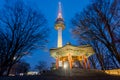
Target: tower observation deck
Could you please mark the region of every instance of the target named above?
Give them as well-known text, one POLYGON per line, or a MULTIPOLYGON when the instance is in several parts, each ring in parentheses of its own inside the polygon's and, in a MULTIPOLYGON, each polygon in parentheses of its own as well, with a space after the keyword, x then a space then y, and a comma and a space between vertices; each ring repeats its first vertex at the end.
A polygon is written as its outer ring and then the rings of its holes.
POLYGON ((59 2, 58 9, 58 14, 57 18, 55 22, 55 29, 58 30, 58 38, 57 47, 62 47, 62 29, 63 31, 65 27, 64 22, 64 20, 62 16, 62 13, 61 2, 59 2))

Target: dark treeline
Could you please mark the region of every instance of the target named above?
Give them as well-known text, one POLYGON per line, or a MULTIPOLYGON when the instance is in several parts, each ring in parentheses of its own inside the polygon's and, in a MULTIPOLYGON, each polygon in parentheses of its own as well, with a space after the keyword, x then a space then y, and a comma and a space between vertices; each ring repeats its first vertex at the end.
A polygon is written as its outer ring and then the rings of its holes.
POLYGON ((20 61, 14 64, 11 69, 9 73, 9 75, 27 75, 28 72, 31 71, 29 72, 34 71, 38 72, 38 74, 42 74, 43 72, 48 71, 48 66, 46 61, 39 61, 37 65, 36 64, 34 68, 31 68, 30 64, 23 60, 20 60, 20 61))
POLYGON ((19 74, 23 75, 26 75, 28 71, 29 71, 31 67, 30 68, 30 64, 22 60, 20 60, 20 61, 14 64, 11 69, 9 73, 10 75, 14 75, 12 74, 17 75, 21 75, 19 74))

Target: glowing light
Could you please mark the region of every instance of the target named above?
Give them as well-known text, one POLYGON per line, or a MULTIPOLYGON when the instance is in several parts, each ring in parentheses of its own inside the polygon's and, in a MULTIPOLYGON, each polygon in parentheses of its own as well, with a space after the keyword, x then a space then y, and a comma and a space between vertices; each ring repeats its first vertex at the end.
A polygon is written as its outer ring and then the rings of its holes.
POLYGON ((58 18, 62 18, 62 13, 61 2, 59 2, 59 9, 58 14, 58 18))
POLYGON ((67 63, 65 63, 63 67, 65 70, 68 66, 67 63))
POLYGON ((13 61, 14 60, 18 57, 13 57, 13 61))
POLYGON ((62 47, 62 28, 61 26, 58 30, 58 45, 56 46, 61 47, 62 47))

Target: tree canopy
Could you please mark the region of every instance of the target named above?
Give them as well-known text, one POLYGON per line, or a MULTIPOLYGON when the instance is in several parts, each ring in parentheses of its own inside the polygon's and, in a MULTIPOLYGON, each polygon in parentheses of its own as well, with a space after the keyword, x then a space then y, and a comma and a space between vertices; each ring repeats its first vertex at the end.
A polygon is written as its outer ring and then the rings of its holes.
POLYGON ((5 5, 4 5, 2 10, 0 10, 3 14, 0 14, 0 48, 0 75, 3 75, 3 73, 9 73, 10 69, 14 63, 15 64, 18 61, 24 56, 31 53, 31 50, 38 48, 43 48, 44 46, 47 42, 47 38, 48 34, 47 34, 49 30, 48 26, 46 26, 47 21, 44 16, 39 10, 35 10, 35 8, 31 8, 31 7, 24 3, 24 1, 20 0, 12 0, 12 2, 7 0, 6 0, 5 5))
POLYGON ((91 44, 94 49, 94 50, 96 54, 97 59, 99 62, 103 70, 109 63, 109 67, 106 69, 110 68, 110 66, 114 65, 114 68, 119 68, 120 66, 120 36, 119 38, 120 34, 120 0, 93 0, 93 2, 89 5, 81 12, 76 14, 74 18, 72 20, 73 29, 72 32, 75 37, 76 38, 77 38, 80 44, 91 44))

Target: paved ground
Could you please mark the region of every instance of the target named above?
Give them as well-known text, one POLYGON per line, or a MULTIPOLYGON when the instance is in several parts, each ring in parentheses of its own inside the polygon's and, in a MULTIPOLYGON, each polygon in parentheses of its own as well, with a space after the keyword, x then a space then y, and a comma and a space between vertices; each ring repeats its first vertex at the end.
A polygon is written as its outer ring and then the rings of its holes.
POLYGON ((53 76, 16 76, 12 77, 0 77, 0 80, 120 80, 120 76, 107 76, 101 77, 103 76, 99 77, 100 76, 92 77, 77 77, 79 76, 75 77, 67 77, 53 76))
POLYGON ((120 80, 120 76, 116 76, 108 75, 103 72, 94 70, 85 70, 73 69, 71 72, 62 70, 50 71, 38 76, 37 75, 31 76, 10 76, 12 77, 8 76, 10 77, 6 76, 0 77, 0 80, 120 80))

